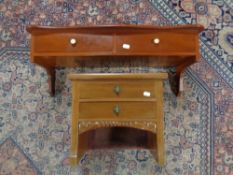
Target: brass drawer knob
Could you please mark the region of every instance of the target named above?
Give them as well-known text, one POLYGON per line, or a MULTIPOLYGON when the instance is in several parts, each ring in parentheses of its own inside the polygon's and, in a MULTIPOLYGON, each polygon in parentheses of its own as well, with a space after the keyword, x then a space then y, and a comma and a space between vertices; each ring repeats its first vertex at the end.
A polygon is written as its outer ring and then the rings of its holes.
POLYGON ((154 38, 153 41, 154 44, 159 44, 160 43, 160 39, 158 38, 154 38))
POLYGON ((121 106, 117 105, 113 107, 113 113, 118 116, 120 113, 120 107, 121 106))
POLYGON ((71 38, 70 40, 70 44, 74 46, 77 42, 78 41, 74 38, 71 38))
POLYGON ((113 89, 113 90, 117 96, 118 95, 121 93, 121 89, 120 85, 116 85, 113 89))

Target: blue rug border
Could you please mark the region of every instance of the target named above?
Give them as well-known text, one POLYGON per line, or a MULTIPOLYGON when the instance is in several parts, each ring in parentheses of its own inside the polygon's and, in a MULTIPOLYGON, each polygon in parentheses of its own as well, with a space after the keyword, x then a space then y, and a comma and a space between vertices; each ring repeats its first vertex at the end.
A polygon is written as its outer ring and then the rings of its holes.
POLYGON ((42 175, 42 173, 33 161, 32 157, 27 153, 25 152, 23 148, 15 139, 13 134, 11 133, 12 134, 7 134, 7 136, 0 140, 0 145, 4 144, 9 138, 15 145, 16 145, 19 150, 30 163, 33 168, 36 169, 37 173, 37 175, 42 175))
POLYGON ((215 132, 214 128, 215 124, 214 111, 215 111, 214 106, 214 94, 213 92, 202 79, 200 79, 194 71, 190 68, 187 68, 185 72, 194 82, 198 84, 198 85, 207 95, 208 93, 210 106, 210 120, 209 118, 210 124, 210 132, 209 130, 210 138, 210 143, 209 147, 210 151, 209 150, 210 158, 210 163, 209 161, 210 170, 209 174, 212 175, 214 175, 214 156, 215 158, 214 148, 215 132))

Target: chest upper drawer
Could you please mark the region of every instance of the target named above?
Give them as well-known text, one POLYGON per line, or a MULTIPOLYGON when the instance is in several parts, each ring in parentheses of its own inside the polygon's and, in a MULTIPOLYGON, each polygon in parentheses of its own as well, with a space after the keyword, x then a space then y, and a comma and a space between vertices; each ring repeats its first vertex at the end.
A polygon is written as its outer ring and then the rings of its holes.
POLYGON ((116 52, 119 54, 129 54, 148 55, 152 55, 156 54, 161 55, 174 55, 186 53, 193 53, 196 47, 196 40, 195 36, 187 33, 184 34, 180 33, 176 33, 156 32, 158 33, 150 34, 136 34, 120 35, 116 37, 116 52))
POLYGON ((37 53, 67 53, 71 54, 74 53, 79 53, 80 55, 84 54, 84 55, 88 54, 89 55, 101 54, 102 52, 107 53, 112 53, 112 36, 108 35, 81 34, 73 33, 50 33, 48 34, 40 34, 42 35, 37 34, 33 39, 33 42, 36 47, 34 47, 34 52, 37 53))
POLYGON ((115 119, 113 120, 120 119, 127 119, 131 118, 138 119, 155 119, 156 107, 156 102, 82 102, 80 103, 79 104, 79 118, 82 119, 115 119))
POLYGON ((154 98, 155 96, 155 92, 154 94, 155 89, 155 85, 154 81, 142 81, 144 80, 138 81, 134 81, 130 80, 128 81, 89 81, 77 82, 78 84, 79 93, 79 98, 83 99, 104 98, 154 98))

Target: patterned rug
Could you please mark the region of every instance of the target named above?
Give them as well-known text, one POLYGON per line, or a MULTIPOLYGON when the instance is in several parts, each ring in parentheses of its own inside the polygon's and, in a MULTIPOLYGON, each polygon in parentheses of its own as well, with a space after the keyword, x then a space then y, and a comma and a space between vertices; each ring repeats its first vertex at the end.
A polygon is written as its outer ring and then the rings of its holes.
POLYGON ((0 0, 0 113, 0 175, 23 174, 67 175, 71 174, 98 175, 151 175, 155 174, 170 175, 233 175, 233 107, 233 2, 229 0, 220 1, 200 0, 119 0, 102 0, 96 1, 86 0, 78 0, 8 1, 0 0), (77 167, 71 170, 67 157, 69 153, 70 137, 71 92, 70 83, 66 77, 69 72, 156 72, 169 70, 152 67, 148 60, 136 59, 132 61, 125 59, 120 62, 110 61, 81 62, 79 68, 73 69, 58 69, 56 73, 58 78, 56 82, 56 96, 51 98, 48 92, 47 75, 44 69, 29 63, 30 52, 29 48, 30 37, 25 29, 27 25, 31 24, 56 26, 79 25, 124 24, 141 24, 164 25, 189 24, 203 24, 205 30, 200 35, 200 49, 202 57, 201 61, 186 70, 184 76, 184 84, 185 92, 179 97, 175 97, 171 92, 169 82, 165 81, 164 103, 165 125, 165 136, 167 163, 165 167, 159 167, 148 150, 140 149, 93 150, 86 153, 77 167))
POLYGON ((41 174, 39 170, 35 167, 33 163, 17 144, 12 138, 7 138, 2 144, 1 142, 0 151, 1 156, 0 163, 0 174, 3 175, 13 174, 17 174, 34 175, 41 174))

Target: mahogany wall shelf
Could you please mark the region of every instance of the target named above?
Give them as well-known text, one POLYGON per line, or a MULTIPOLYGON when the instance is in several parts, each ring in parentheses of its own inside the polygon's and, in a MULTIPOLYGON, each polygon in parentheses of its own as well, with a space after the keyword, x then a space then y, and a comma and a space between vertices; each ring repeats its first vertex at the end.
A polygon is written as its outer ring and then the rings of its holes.
POLYGON ((122 57, 129 57, 133 59, 135 57, 141 57, 150 58, 153 62, 153 64, 159 67, 176 67, 176 73, 174 77, 175 78, 177 87, 173 88, 176 95, 180 92, 180 75, 186 67, 198 61, 200 57, 199 50, 199 33, 203 30, 203 26, 197 25, 167 26, 161 27, 156 26, 134 25, 114 25, 110 26, 87 26, 65 27, 56 27, 28 26, 27 31, 32 34, 31 41, 31 62, 40 65, 46 69, 49 77, 50 91, 53 96, 55 92, 55 67, 72 67, 76 66, 76 61, 78 60, 91 58, 92 59, 99 59, 105 57, 116 57, 120 59, 122 57))

